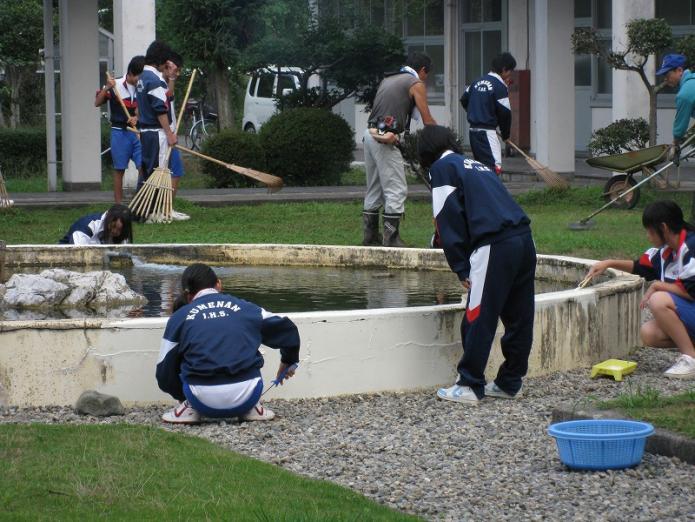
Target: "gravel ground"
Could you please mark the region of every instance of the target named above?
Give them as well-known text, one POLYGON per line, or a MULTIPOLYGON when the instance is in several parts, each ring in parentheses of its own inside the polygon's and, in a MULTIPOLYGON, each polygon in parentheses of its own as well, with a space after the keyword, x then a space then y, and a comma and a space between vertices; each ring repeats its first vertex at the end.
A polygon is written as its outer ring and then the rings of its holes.
MULTIPOLYGON (((267 401, 278 417, 271 423, 212 422, 196 426, 176 426, 167 429, 198 435, 230 449, 310 477, 326 479, 351 488, 379 502, 433 520, 605 520, 610 521, 695 520, 695 468, 676 459, 646 454, 642 464, 635 469, 615 472, 569 472, 559 461, 554 441, 545 433, 553 406, 581 403, 589 398, 608 398, 649 386, 670 394, 691 388, 694 382, 668 380, 660 374, 675 359, 675 352, 644 348, 633 357, 639 368, 621 384, 606 378, 590 381, 587 369, 527 380, 523 401, 485 400, 477 407, 437 401, 432 390, 411 393, 362 395, 325 399, 267 401)), ((95 423, 124 422, 159 425, 160 409, 130 409, 125 417, 105 419, 80 417, 67 408, 37 408, 0 412, 0 422, 95 423)))

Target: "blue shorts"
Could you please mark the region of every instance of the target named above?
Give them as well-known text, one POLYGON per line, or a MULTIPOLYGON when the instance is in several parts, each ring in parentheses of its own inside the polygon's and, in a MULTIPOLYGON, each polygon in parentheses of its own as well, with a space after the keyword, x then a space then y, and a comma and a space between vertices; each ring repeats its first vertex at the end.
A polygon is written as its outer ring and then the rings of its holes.
POLYGON ((175 178, 182 177, 184 173, 184 168, 182 159, 180 151, 177 149, 172 149, 169 162, 169 168, 171 172, 171 176, 175 178))
POLYGON ((126 170, 130 159, 132 159, 137 169, 141 167, 142 161, 142 149, 140 141, 136 133, 126 130, 111 128, 111 154, 114 170, 126 170))
POLYGON ((691 338, 695 338, 695 302, 684 298, 669 292, 670 295, 675 305, 677 314, 679 318, 685 326, 688 333, 691 338))

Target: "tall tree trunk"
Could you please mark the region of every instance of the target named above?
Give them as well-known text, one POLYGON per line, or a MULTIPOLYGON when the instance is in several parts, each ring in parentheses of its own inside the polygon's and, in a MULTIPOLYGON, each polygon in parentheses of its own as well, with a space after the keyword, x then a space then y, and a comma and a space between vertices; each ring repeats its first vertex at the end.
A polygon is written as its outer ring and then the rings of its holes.
POLYGON ((211 77, 217 102, 218 117, 219 129, 230 128, 234 126, 234 117, 231 106, 229 79, 228 70, 224 67, 213 70, 211 77))
POLYGON ((657 100, 656 93, 654 88, 650 88, 649 91, 649 143, 650 147, 656 145, 657 129, 657 100))
POLYGON ((0 99, 0 128, 5 128, 8 126, 7 125, 3 109, 2 104, 2 99, 0 99))
POLYGON ((628 69, 638 73, 649 94, 649 146, 656 146, 657 122, 657 115, 656 96, 658 92, 658 88, 652 85, 644 70, 644 63, 641 66, 628 69))
POLYGON ((21 123, 20 91, 23 81, 23 77, 21 68, 13 66, 9 66, 6 71, 6 78, 10 91, 10 116, 9 120, 10 128, 14 129, 21 123))

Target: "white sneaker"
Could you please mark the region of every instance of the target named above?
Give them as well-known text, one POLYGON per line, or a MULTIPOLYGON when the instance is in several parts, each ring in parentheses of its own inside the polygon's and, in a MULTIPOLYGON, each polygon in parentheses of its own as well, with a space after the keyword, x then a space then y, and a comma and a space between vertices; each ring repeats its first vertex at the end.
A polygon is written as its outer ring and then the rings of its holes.
POLYGON ((172 210, 171 217, 173 221, 182 221, 189 220, 190 216, 184 213, 176 211, 177 210, 172 210))
POLYGON ((681 354, 673 365, 663 373, 665 376, 670 378, 689 379, 695 378, 695 358, 692 357, 685 354, 681 354))
POLYGON ((275 416, 274 412, 271 410, 262 406, 260 402, 259 402, 250 410, 239 418, 245 421, 268 421, 272 420, 275 416))
POLYGON ((440 388, 437 392, 437 397, 441 399, 474 405, 477 405, 480 401, 474 392, 470 387, 456 384, 448 388, 440 388))
POLYGON ((485 387, 485 396, 497 398, 510 399, 520 399, 523 395, 523 388, 520 388, 518 392, 514 396, 504 391, 500 388, 493 382, 489 382, 485 387))
POLYGON ((190 424, 195 424, 201 422, 201 416, 190 404, 187 400, 178 405, 178 406, 167 412, 162 415, 162 420, 167 423, 190 424))

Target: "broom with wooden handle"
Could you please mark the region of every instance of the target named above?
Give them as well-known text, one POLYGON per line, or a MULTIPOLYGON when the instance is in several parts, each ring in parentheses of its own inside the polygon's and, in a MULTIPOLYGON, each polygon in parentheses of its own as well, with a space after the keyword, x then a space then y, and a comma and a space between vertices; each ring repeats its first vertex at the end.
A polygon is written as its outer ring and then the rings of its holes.
POLYGON ((569 183, 560 175, 529 156, 515 144, 509 140, 505 141, 523 156, 527 163, 547 185, 553 188, 564 189, 569 188, 569 183))
POLYGON ((9 195, 6 189, 5 179, 0 171, 0 208, 8 208, 14 205, 14 201, 9 198, 9 195))
POLYGON ((279 190, 283 187, 283 182, 282 178, 260 171, 249 168, 228 163, 209 156, 177 144, 175 147, 182 151, 220 165, 232 171, 260 182, 266 185, 271 192, 275 192, 279 190))
MULTIPOLYGON (((143 216, 152 215, 151 222, 171 222, 173 203, 172 199, 173 191, 171 180, 171 172, 168 167, 172 147, 168 147, 165 157, 163 166, 156 168, 148 178, 131 202, 130 207, 135 216, 143 216)), ((188 98, 198 69, 194 69, 190 78, 174 131, 177 136, 179 125, 183 117, 188 98)))
MULTIPOLYGON (((130 113, 118 91, 117 86, 115 86, 111 89, 124 112, 127 121, 133 116, 130 113)), ((127 125, 128 130, 135 132, 139 135, 139 131, 133 126, 127 125)), ((106 76, 108 81, 114 80, 113 79, 112 75, 106 70, 106 76)))

